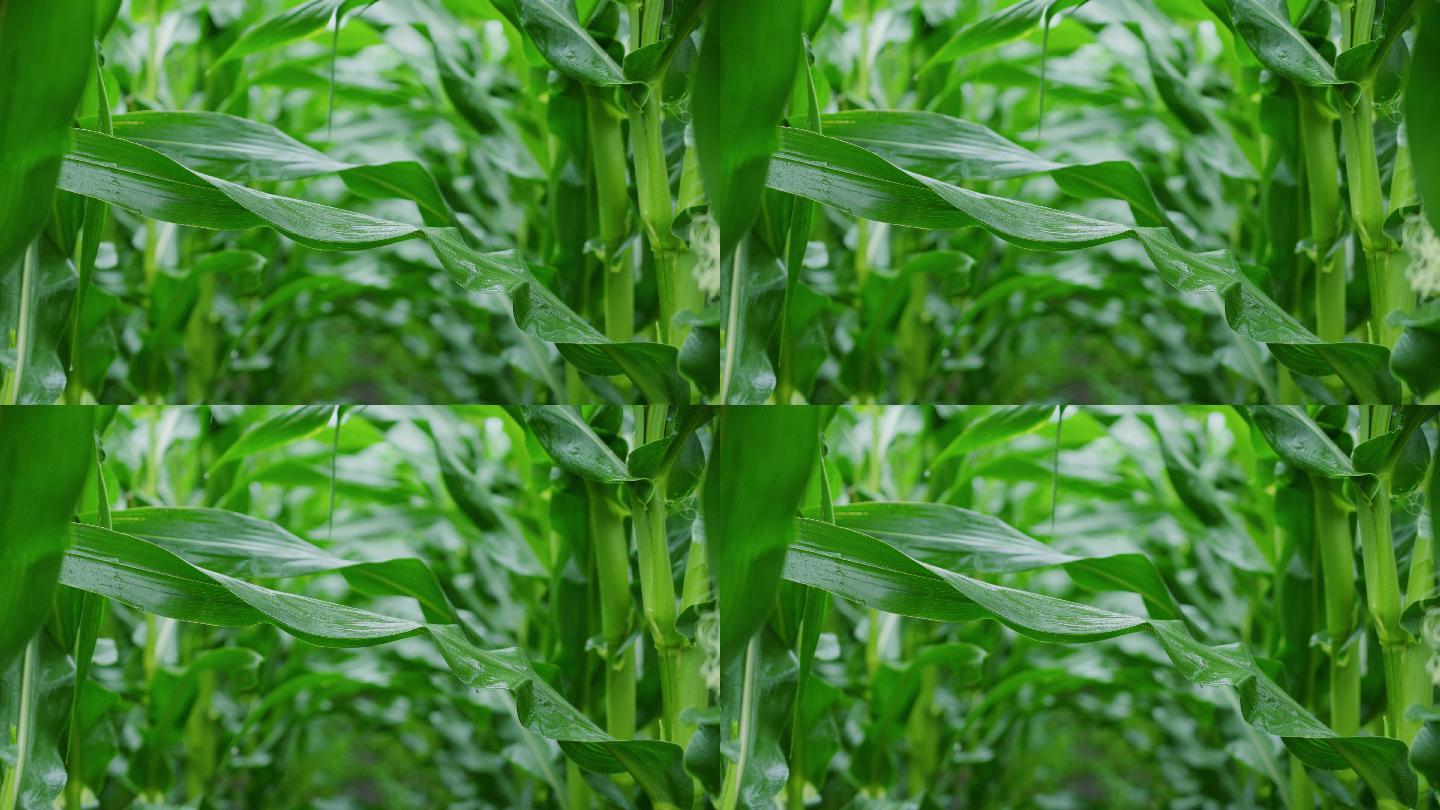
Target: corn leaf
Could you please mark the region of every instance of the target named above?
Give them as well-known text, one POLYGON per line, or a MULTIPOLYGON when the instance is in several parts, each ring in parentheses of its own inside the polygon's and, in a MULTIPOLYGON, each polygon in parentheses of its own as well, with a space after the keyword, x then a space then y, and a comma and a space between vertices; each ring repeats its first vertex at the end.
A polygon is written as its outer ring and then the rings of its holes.
POLYGON ((70 524, 93 453, 92 412, 85 408, 48 408, 0 407, 0 470, 4 470, 4 486, 0 488, 0 617, 0 673, 7 669, 47 616, 64 550, 71 544, 70 524))
POLYGON ((1239 270, 1232 256, 1224 251, 1197 253, 1182 248, 1168 229, 1134 227, 972 191, 904 170, 857 145, 803 130, 784 128, 767 181, 771 188, 815 200, 848 214, 915 228, 938 229, 981 227, 1012 244, 1036 250, 1073 250, 1128 238, 1140 243, 1167 284, 1185 292, 1210 292, 1221 297, 1228 323, 1241 335, 1269 344, 1279 360, 1296 372, 1309 375, 1338 374, 1362 402, 1393 402, 1400 398, 1399 386, 1388 370, 1388 349, 1375 344, 1323 342, 1271 299, 1239 270))
POLYGON ((0 16, 0 84, 7 88, 0 96, 0 195, 0 277, 10 275, 15 259, 40 229, 49 214, 60 160, 67 148, 71 122, 90 70, 95 4, 86 0, 64 0, 54 3, 9 2, 0 16))
POLYGON ((469 247, 452 229, 424 228, 264 192, 189 170, 162 154, 135 143, 85 130, 77 131, 75 148, 64 160, 59 185, 66 190, 102 200, 141 215, 195 227, 229 230, 269 226, 304 245, 327 250, 367 249, 408 239, 421 239, 430 246, 451 279, 465 290, 503 294, 510 299, 517 325, 534 337, 559 344, 564 357, 584 370, 601 376, 627 374, 650 402, 665 402, 688 399, 688 385, 674 368, 676 350, 668 345, 610 342, 534 277, 521 259, 506 253, 482 253, 469 247))
POLYGON ((722 663, 738 656, 769 614, 780 579, 785 550, 794 535, 793 518, 806 489, 817 452, 820 416, 815 409, 796 407, 732 406, 721 409, 715 421, 715 437, 703 495, 706 541, 722 618, 720 640, 722 663))
POLYGON ((369 647, 419 635, 431 638, 460 682, 476 689, 505 689, 515 697, 520 723, 537 734, 558 741, 567 754, 581 767, 606 774, 627 770, 655 801, 688 807, 692 797, 691 781, 683 769, 681 748, 662 741, 614 740, 574 707, 535 671, 522 651, 516 649, 484 650, 473 645, 458 626, 420 623, 270 589, 192 565, 161 547, 115 531, 81 525, 75 529, 76 545, 66 556, 60 580, 67 585, 103 595, 147 612, 196 623, 223 626, 271 624, 310 644, 333 647, 369 647))
POLYGON ((823 523, 802 520, 785 562, 785 579, 826 590, 865 607, 938 621, 996 620, 1027 637, 1051 643, 1084 643, 1140 632, 1150 632, 1182 675, 1198 685, 1232 687, 1238 694, 1242 717, 1258 730, 1281 737, 1293 755, 1310 767, 1325 770, 1352 768, 1379 798, 1412 804, 1417 796, 1417 783, 1407 764, 1405 743, 1385 737, 1341 737, 1324 725, 1260 670, 1247 648, 1237 643, 1210 647, 1195 640, 1181 622, 1145 619, 993 584, 921 562, 875 537, 823 523))

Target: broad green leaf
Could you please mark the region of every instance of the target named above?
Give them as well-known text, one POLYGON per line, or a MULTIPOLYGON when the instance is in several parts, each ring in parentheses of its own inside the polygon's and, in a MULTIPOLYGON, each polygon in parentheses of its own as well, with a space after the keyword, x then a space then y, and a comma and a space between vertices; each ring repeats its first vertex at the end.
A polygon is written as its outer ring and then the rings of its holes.
POLYGON ((313 436, 327 426, 335 412, 335 405, 310 405, 290 408, 248 428, 212 465, 212 471, 225 463, 241 460, 249 456, 313 436))
POLYGON ((422 560, 406 557, 366 562, 343 559, 304 540, 272 522, 226 510, 194 507, 145 507, 115 511, 112 515, 112 529, 159 545, 196 566, 231 576, 251 578, 285 578, 325 572, 340 572, 355 589, 371 594, 400 595, 414 597, 430 622, 456 623, 456 614, 434 574, 422 560))
POLYGON ((1049 546, 990 516, 947 504, 866 502, 835 507, 835 524, 878 538, 921 563, 948 570, 981 573, 1005 573, 1061 566, 1080 586, 1097 591, 1123 590, 1140 594, 1154 619, 1178 619, 1183 617, 1163 578, 1146 556, 1135 552, 1109 555, 1074 555, 1049 546))
POLYGON ((1406 763, 1406 744, 1390 737, 1339 737, 1263 673, 1245 645, 1208 646, 1195 640, 1181 622, 1149 620, 989 583, 923 563, 876 538, 821 522, 802 520, 785 562, 786 579, 824 589, 866 607, 937 621, 997 620, 1027 637, 1054 643, 1092 642, 1137 632, 1151 632, 1182 676, 1201 686, 1229 686, 1237 691, 1243 718, 1259 731, 1280 736, 1292 754, 1310 767, 1328 771, 1351 767, 1379 798, 1411 804, 1417 796, 1416 779, 1406 763))
POLYGON ((1108 198, 1126 201, 1139 226, 1170 227, 1170 222, 1145 178, 1135 166, 1125 161, 1104 161, 1092 163, 1056 163, 1012 142, 983 125, 928 111, 848 110, 822 116, 824 134, 865 147, 905 170, 959 185, 968 181, 995 180, 1041 173, 1049 174, 1065 193, 1080 198, 1108 198))
POLYGON ((60 579, 67 585, 103 595, 143 611, 191 622, 223 626, 271 624, 308 643, 331 647, 369 647, 419 635, 431 638, 460 682, 477 689, 506 689, 515 699, 521 724, 537 734, 558 741, 565 752, 581 767, 606 774, 628 770, 654 801, 689 807, 692 797, 691 780, 683 770, 681 748, 668 742, 640 740, 622 741, 608 736, 537 673, 519 649, 485 650, 473 645, 458 626, 420 623, 270 589, 196 567, 163 548, 121 533, 83 525, 75 527, 76 545, 66 556, 60 579))
POLYGON ((1083 4, 1086 0, 1020 0, 961 28, 921 67, 920 72, 924 73, 935 67, 1022 36, 1036 26, 1048 21, 1057 13, 1083 4))
POLYGON ((415 161, 396 161, 374 164, 356 164, 335 160, 266 123, 217 112, 201 111, 138 111, 113 117, 113 135, 163 153, 191 170, 238 182, 297 179, 336 173, 356 193, 373 198, 397 197, 414 201, 428 226, 454 225, 454 216, 429 171, 415 161))
POLYGON ((1440 82, 1435 78, 1440 76, 1440 2, 1425 0, 1420 11, 1407 84, 1404 96, 1405 127, 1412 143, 1422 147, 1410 149, 1416 188, 1423 203, 1424 214, 1431 228, 1440 233, 1440 156, 1436 149, 1422 148, 1429 134, 1440 132, 1440 82))
POLYGON ((695 69, 691 102, 696 152, 710 207, 720 227, 722 268, 731 262, 734 250, 756 215, 765 183, 766 170, 776 146, 776 126, 785 109, 795 75, 801 47, 799 3, 764 0, 727 0, 715 4, 706 22, 703 41, 695 69))
POLYGON ((967 423, 958 435, 928 464, 931 469, 936 468, 949 459, 964 456, 973 451, 1030 431, 1049 421, 1055 409, 1049 405, 1020 405, 996 408, 967 423))
POLYGON ((0 489, 0 617, 0 672, 7 670, 47 616, 64 551, 71 543, 70 523, 91 462, 93 450, 92 410, 78 407, 4 407, 0 409, 0 463, 4 484, 0 489))
POLYGON ((1133 227, 961 188, 933 178, 907 172, 868 150, 835 138, 793 128, 781 128, 780 146, 771 164, 768 180, 770 187, 820 202, 850 215, 911 227, 940 230, 980 226, 1010 243, 1036 250, 1073 250, 1127 238, 1139 242, 1166 283, 1184 292, 1209 292, 1221 297, 1228 323, 1238 334, 1268 344, 1279 360, 1298 373, 1309 375, 1339 374, 1361 402, 1394 402, 1400 395, 1398 384, 1389 373, 1387 348, 1369 343, 1323 343, 1243 274, 1228 251, 1197 253, 1182 248, 1168 229, 1133 227))
POLYGON ((71 122, 90 71, 95 4, 89 0, 58 0, 52 3, 8 2, 0 16, 0 85, 6 89, 0 96, 0 196, 0 278, 19 271, 13 264, 50 215, 60 161, 68 147, 71 122))
POLYGON ((328 250, 366 249, 408 239, 421 239, 430 246, 451 280, 466 290, 504 294, 510 301, 517 326, 535 337, 556 344, 565 358, 581 369, 600 376, 628 375, 649 402, 686 401, 689 386, 675 368, 676 349, 663 344, 612 343, 533 276, 523 261, 511 253, 483 253, 472 249, 452 229, 424 228, 258 191, 187 169, 166 156, 138 144, 86 130, 77 131, 75 150, 63 161, 60 184, 66 190, 105 201, 144 216, 201 228, 240 229, 268 226, 305 245, 328 250))
POLYGON ((1271 0, 1229 0, 1231 20, 1236 30, 1261 62, 1276 73, 1299 84, 1310 86, 1332 85, 1339 83, 1333 67, 1319 55, 1299 31, 1290 22, 1285 4, 1271 0))
POLYGON ((787 546, 794 535, 793 518, 802 501, 816 456, 819 438, 819 413, 812 407, 725 406, 716 417, 710 463, 702 496, 707 548, 721 615, 721 659, 724 664, 739 655, 770 614, 787 546))
POLYGON ((625 463, 593 430, 576 408, 568 406, 523 407, 526 424, 557 466, 584 479, 604 483, 614 483, 632 480, 625 463))
POLYGON ((520 25, 530 40, 557 71, 574 80, 597 86, 621 85, 629 83, 622 68, 594 39, 575 18, 573 4, 560 0, 513 0, 520 25))
POLYGON ((216 61, 216 65, 246 56, 305 37, 326 26, 352 9, 375 0, 305 0, 300 3, 246 30, 216 61))
POLYGON ((1332 479, 1350 478, 1358 474, 1349 457, 1334 442, 1301 408, 1289 406, 1256 406, 1246 410, 1252 421, 1278 456, 1288 464, 1312 475, 1332 479))

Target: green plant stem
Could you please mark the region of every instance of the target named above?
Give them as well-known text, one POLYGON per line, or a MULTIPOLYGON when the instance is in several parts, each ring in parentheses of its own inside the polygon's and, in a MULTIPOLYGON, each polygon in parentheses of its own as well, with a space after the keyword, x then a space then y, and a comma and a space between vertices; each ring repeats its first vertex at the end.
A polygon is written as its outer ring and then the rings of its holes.
MULTIPOLYGON (((1418 727, 1404 717, 1409 705, 1426 701, 1414 676, 1413 658, 1420 657, 1415 640, 1400 624, 1405 596, 1400 587, 1391 528, 1391 471, 1387 469, 1379 472, 1373 486, 1357 483, 1356 501, 1364 564, 1368 606, 1381 645, 1386 688, 1387 717, 1386 734, 1409 743, 1418 727)), ((1361 442, 1384 435, 1390 428, 1391 407, 1387 406, 1370 406, 1362 409, 1361 442)))
POLYGON ((1309 204, 1310 236, 1315 254, 1316 279, 1315 285, 1316 333, 1323 341, 1342 342, 1345 334, 1345 307, 1346 277, 1344 265, 1337 260, 1339 254, 1334 250, 1340 227, 1341 205, 1338 176, 1338 161, 1331 120, 1315 91, 1308 88, 1298 87, 1300 126, 1309 204))
POLYGON ((27 642, 21 665, 21 681, 16 736, 16 757, 14 765, 9 769, 0 785, 0 810, 14 810, 19 797, 30 747, 31 705, 34 671, 38 654, 38 634, 27 642))
POLYGON ((36 244, 32 241, 24 253, 22 262, 19 311, 14 340, 15 341, 16 357, 14 369, 0 393, 0 404, 18 404, 23 383, 25 361, 29 350, 32 288, 34 283, 36 256, 36 244))
POLYGON ((1330 637, 1331 726, 1339 735, 1352 736, 1358 733, 1360 722, 1360 663, 1358 651, 1347 644, 1354 633, 1355 581, 1353 546, 1348 512, 1339 502, 1334 484, 1324 479, 1312 478, 1314 502, 1314 524, 1323 574, 1326 631, 1330 637))
MULTIPOLYGON (((674 203, 670 193, 668 172, 662 136, 663 111, 661 105, 663 92, 662 79, 655 79, 648 86, 638 104, 632 95, 629 106, 630 130, 639 214, 655 262, 660 310, 657 325, 657 336, 661 342, 680 347, 689 333, 689 327, 675 323, 675 316, 686 310, 698 313, 703 306, 698 287, 690 273, 679 267, 677 260, 685 245, 673 235, 674 203)), ((637 49, 659 42, 664 5, 660 0, 632 1, 630 5, 632 25, 632 46, 637 49)))
MULTIPOLYGON (((726 776, 718 806, 722 810, 735 810, 738 804, 740 787, 747 767, 750 750, 750 729, 753 713, 754 689, 753 684, 755 671, 758 667, 761 633, 756 633, 747 644, 743 665, 739 719, 735 732, 739 745, 735 764, 726 766, 726 776)), ((727 718, 725 722, 735 723, 727 718)))
MULTIPOLYGON (((84 392, 83 375, 84 354, 79 335, 87 294, 93 278, 99 243, 108 215, 109 205, 97 199, 87 198, 84 204, 84 219, 81 232, 82 237, 78 260, 78 278, 75 299, 71 316, 68 364, 65 398, 67 404, 81 404, 84 392)), ((99 131, 107 135, 113 134, 113 125, 101 59, 97 47, 94 76, 97 90, 97 114, 99 131)), ((201 400, 192 396, 192 402, 201 400)))
POLYGON ((611 341, 628 342, 633 336, 634 310, 634 289, 633 270, 621 250, 626 234, 626 222, 628 210, 624 146, 619 119, 600 89, 586 86, 587 122, 596 189, 599 238, 603 257, 604 289, 604 332, 611 341))
POLYGON ((627 740, 635 738, 635 699, 636 677, 634 655, 625 647, 629 635, 630 583, 628 549, 622 520, 610 504, 602 486, 587 481, 590 534, 596 560, 602 632, 605 644, 606 730, 616 739, 627 740))
MULTIPOLYGON (((80 613, 73 652, 76 670, 72 702, 68 725, 65 763, 67 772, 65 791, 65 805, 68 810, 80 810, 83 804, 85 742, 80 722, 80 716, 96 640, 107 602, 103 596, 82 591, 80 613)), ((100 455, 100 446, 97 440, 95 448, 95 463, 98 525, 107 529, 112 528, 109 496, 100 455)))
MULTIPOLYGON (((1352 88, 1343 88, 1336 91, 1339 98, 1351 212, 1364 254, 1370 290, 1370 339, 1392 348, 1401 330, 1386 323, 1387 316, 1395 309, 1407 310, 1413 307, 1413 298, 1402 272, 1391 268, 1389 259, 1394 247, 1383 231, 1385 204, 1381 190, 1378 159, 1373 135, 1373 79, 1368 77, 1352 88)), ((1376 0, 1348 0, 1341 4, 1343 46, 1348 50, 1371 40, 1376 0)))
POLYGON ((1290 767, 1289 771, 1291 787, 1290 802, 1290 807, 1306 809, 1314 807, 1315 797, 1314 785, 1312 781, 1298 757, 1291 755, 1290 760, 1290 767))

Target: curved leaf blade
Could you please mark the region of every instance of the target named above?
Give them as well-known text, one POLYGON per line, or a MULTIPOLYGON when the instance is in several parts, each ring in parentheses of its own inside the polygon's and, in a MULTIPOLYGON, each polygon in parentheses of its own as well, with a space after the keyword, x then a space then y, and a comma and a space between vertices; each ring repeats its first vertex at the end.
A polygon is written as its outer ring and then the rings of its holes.
POLYGON ((785 577, 793 582, 818 587, 868 607, 938 621, 996 620, 1033 639, 1057 643, 1091 642, 1137 632, 1151 632, 1181 674, 1198 685, 1232 687, 1238 692, 1243 719, 1260 731, 1280 736, 1292 753, 1308 765, 1325 771, 1351 767, 1378 797, 1411 804, 1417 796, 1416 778, 1407 765, 1407 746, 1397 739, 1378 737, 1341 737, 1318 720, 1261 671, 1246 647, 1239 644, 1207 646, 1194 639, 1181 622, 1143 619, 985 582, 919 562, 878 539, 829 524, 802 520, 785 562, 785 577))
POLYGON ((1172 232, 1164 228, 1133 227, 1027 203, 975 192, 926 176, 905 171, 872 152, 842 140, 799 129, 783 128, 767 181, 771 188, 811 199, 851 215, 912 227, 931 229, 981 227, 1012 244, 1036 250, 1068 251, 1128 238, 1139 242, 1166 283, 1182 292, 1207 292, 1220 296, 1228 324, 1238 333, 1269 345, 1279 361, 1298 373, 1315 376, 1336 373, 1362 402, 1394 402, 1400 400, 1400 387, 1388 369, 1389 352, 1384 346, 1362 343, 1324 343, 1242 274, 1233 256, 1224 251, 1197 253, 1181 247, 1172 232))
POLYGON ((140 539, 98 527, 80 525, 75 528, 76 545, 66 556, 60 577, 64 584, 111 598, 141 610, 186 621, 223 626, 271 624, 308 643, 333 647, 368 647, 414 636, 426 636, 436 644, 453 673, 466 685, 478 689, 504 689, 515 695, 520 723, 535 733, 559 741, 566 753, 583 768, 608 773, 628 770, 655 801, 688 807, 694 793, 682 763, 683 751, 672 743, 642 740, 620 741, 609 736, 542 679, 519 649, 483 650, 470 643, 459 627, 414 622, 267 588, 193 566, 171 552, 140 539))

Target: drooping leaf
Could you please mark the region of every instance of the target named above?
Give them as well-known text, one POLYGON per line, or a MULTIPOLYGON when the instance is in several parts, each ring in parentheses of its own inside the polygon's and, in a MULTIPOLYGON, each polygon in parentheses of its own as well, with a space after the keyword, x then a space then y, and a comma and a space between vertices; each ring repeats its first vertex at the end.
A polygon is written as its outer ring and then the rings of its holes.
POLYGON ((527 425, 557 466, 584 479, 604 483, 614 483, 633 480, 628 472, 626 463, 599 437, 576 409, 569 406, 552 406, 548 407, 525 407, 523 411, 527 425))
POLYGON ((4 471, 4 484, 0 488, 0 617, 0 673, 7 669, 47 616, 64 551, 71 543, 70 524, 93 454, 92 410, 78 407, 4 407, 0 409, 0 470, 4 471))
POLYGON ((240 460, 252 455, 310 437, 321 431, 330 422, 336 407, 328 405, 309 405, 290 408, 249 428, 212 464, 212 470, 226 463, 240 460))
POLYGON ((1154 619, 1181 619, 1181 612, 1162 576, 1146 556, 1137 552, 1108 555, 1076 555, 1048 546, 993 517, 947 504, 866 502, 835 507, 835 524, 878 538, 923 564, 949 570, 982 573, 1003 573, 1061 566, 1080 586, 1097 591, 1123 590, 1140 594, 1154 619))
POLYGON ((1240 271, 1232 255, 1224 251, 1197 253, 1182 248, 1168 229, 1133 227, 961 188, 939 180, 904 171, 875 154, 846 141, 798 129, 784 128, 768 176, 769 187, 817 201, 851 215, 912 227, 939 230, 980 226, 1010 243, 1036 250, 1073 250, 1128 238, 1139 242, 1164 280, 1182 292, 1209 292, 1221 297, 1229 325, 1243 336, 1268 344, 1279 360, 1297 373, 1309 375, 1339 374, 1361 402, 1395 402, 1400 396, 1399 386, 1388 370, 1388 349, 1371 343, 1324 343, 1276 303, 1240 271))
POLYGON ((1417 795, 1416 779, 1407 764, 1405 743, 1387 737, 1341 737, 1318 720, 1260 670, 1248 649, 1239 643, 1211 647, 1195 640, 1181 622, 1149 620, 989 583, 925 564, 868 535, 815 521, 802 520, 785 562, 786 579, 826 590, 869 608, 937 621, 997 620, 1028 637, 1052 643, 1092 642, 1137 632, 1151 632, 1181 674, 1198 685, 1234 687, 1244 719, 1259 731, 1280 736, 1292 754, 1310 767, 1325 770, 1352 768, 1379 798, 1411 803, 1417 795))
POLYGON ((326 250, 366 249, 408 239, 421 239, 429 245, 453 282, 468 290, 504 294, 511 302, 517 326, 535 337, 558 344, 563 356, 577 367, 600 376, 628 375, 650 402, 684 401, 689 397, 688 385, 675 368, 675 347, 659 344, 612 342, 568 307, 533 275, 523 261, 511 253, 482 253, 469 247, 453 229, 419 227, 264 192, 189 170, 167 157, 138 144, 86 130, 77 131, 75 148, 62 165, 60 186, 69 191, 99 199, 141 215, 195 227, 230 230, 269 226, 302 244, 326 250))
POLYGON ((306 0, 248 29, 217 59, 216 65, 240 58, 308 36, 342 17, 352 9, 375 0, 306 0))
POLYGON ((804 407, 725 406, 716 417, 714 441, 703 496, 706 544, 720 608, 722 664, 738 656, 769 614, 780 579, 785 550, 794 535, 793 518, 801 502, 816 457, 820 420, 816 409, 804 407))
POLYGON ((525 32, 536 47, 559 72, 578 81, 598 86, 621 85, 629 82, 624 71, 574 17, 573 5, 562 0, 514 0, 518 21, 525 32))
POLYGON ((949 459, 963 456, 975 450, 1033 430, 1049 420, 1055 409, 1048 405, 1019 405, 999 408, 983 414, 965 425, 961 431, 930 463, 931 468, 937 467, 949 459))
POLYGON ((0 276, 16 271, 14 263, 49 215, 60 161, 68 146, 71 122, 90 70, 95 4, 86 0, 59 0, 53 3, 7 3, 0 20, 0 86, 7 88, 0 96, 0 202, 0 276))
POLYGON ((165 154, 189 169, 236 182, 296 179, 336 173, 355 193, 374 198, 397 197, 414 201, 428 226, 454 225, 455 218, 429 171, 417 162, 405 160, 371 164, 357 164, 336 160, 290 136, 270 124, 212 111, 138 111, 113 117, 113 135, 165 154))
POLYGON ((783 114, 791 89, 801 48, 799 3, 763 0, 729 0, 715 4, 707 21, 695 73, 691 105, 696 152, 711 211, 720 225, 722 266, 728 263, 736 246, 756 215, 765 183, 766 170, 776 145, 776 125, 783 114))
POLYGON ((1291 24, 1285 3, 1271 0, 1229 0, 1231 19, 1235 29, 1263 64, 1278 74, 1299 84, 1310 86, 1321 86, 1339 83, 1334 70, 1307 41, 1302 33, 1291 24))
POLYGON ((83 524, 75 529, 76 545, 66 556, 60 579, 65 584, 112 598, 140 610, 185 621, 222 626, 274 625, 307 643, 333 647, 367 647, 422 635, 434 642, 458 680, 475 689, 505 689, 515 698, 520 724, 540 735, 558 741, 563 749, 580 767, 605 774, 628 770, 654 801, 689 807, 693 792, 679 746, 661 741, 614 740, 564 698, 534 670, 524 653, 518 649, 484 650, 472 644, 458 626, 424 624, 266 588, 233 577, 195 567, 165 549, 135 537, 83 524))
POLYGON ((1284 406, 1258 406, 1247 409, 1251 419, 1269 444, 1284 461, 1300 470, 1324 478, 1337 479, 1353 477, 1358 473, 1349 458, 1323 430, 1298 407, 1284 406))
POLYGON ((227 510, 193 507, 143 507, 116 511, 112 515, 113 530, 149 541, 170 551, 198 567, 230 576, 252 578, 285 578, 325 572, 340 572, 354 588, 366 593, 409 596, 415 598, 430 622, 455 623, 458 617, 435 576, 421 559, 406 557, 374 561, 358 561, 341 558, 306 541, 274 523, 227 510))
POLYGON ((1036 26, 1050 19, 1057 13, 1083 4, 1086 0, 1021 0, 958 29, 936 53, 927 60, 919 72, 924 73, 935 67, 1022 36, 1036 26))

